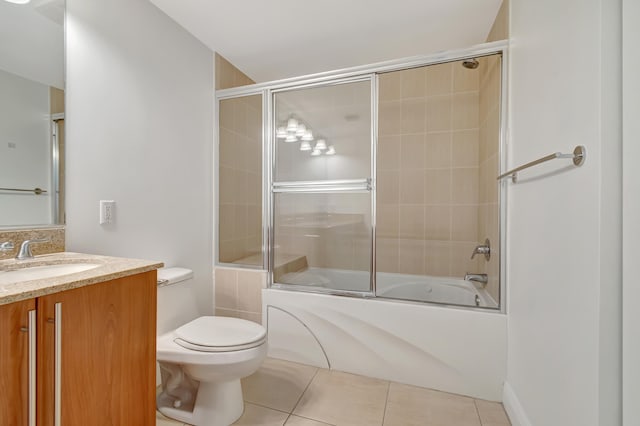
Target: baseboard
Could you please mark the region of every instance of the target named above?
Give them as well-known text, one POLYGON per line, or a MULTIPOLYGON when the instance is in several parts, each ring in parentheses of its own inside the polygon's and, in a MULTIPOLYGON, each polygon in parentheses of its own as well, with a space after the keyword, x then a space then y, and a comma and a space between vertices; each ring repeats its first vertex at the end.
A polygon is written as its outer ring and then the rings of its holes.
POLYGON ((503 389, 503 404, 506 412, 513 426, 533 426, 526 414, 518 398, 513 389, 508 382, 505 382, 503 389))

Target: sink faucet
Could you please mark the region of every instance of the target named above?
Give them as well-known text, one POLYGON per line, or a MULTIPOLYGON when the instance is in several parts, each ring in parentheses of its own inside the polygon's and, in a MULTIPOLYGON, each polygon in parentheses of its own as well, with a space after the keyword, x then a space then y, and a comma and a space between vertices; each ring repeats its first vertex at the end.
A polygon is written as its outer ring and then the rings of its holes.
POLYGON ((473 281, 482 284, 483 289, 485 287, 488 281, 488 277, 487 274, 482 274, 466 273, 464 279, 464 280, 469 281, 473 281))
POLYGON ((14 249, 14 245, 12 241, 7 241, 0 243, 0 252, 6 252, 10 251, 14 249))
POLYGON ((36 243, 41 243, 48 242, 51 240, 48 238, 42 238, 36 239, 26 240, 22 242, 20 249, 16 257, 17 260, 21 260, 30 259, 34 257, 31 250, 31 244, 36 243))

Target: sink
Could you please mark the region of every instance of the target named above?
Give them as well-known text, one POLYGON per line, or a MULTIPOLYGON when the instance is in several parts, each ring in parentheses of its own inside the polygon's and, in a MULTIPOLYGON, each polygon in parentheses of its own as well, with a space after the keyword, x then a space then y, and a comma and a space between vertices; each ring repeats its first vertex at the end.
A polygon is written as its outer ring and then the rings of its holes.
POLYGON ((62 275, 66 275, 93 269, 103 265, 96 263, 68 263, 64 264, 60 264, 44 265, 28 267, 7 271, 0 271, 0 285, 12 284, 19 282, 40 279, 57 277, 62 275))

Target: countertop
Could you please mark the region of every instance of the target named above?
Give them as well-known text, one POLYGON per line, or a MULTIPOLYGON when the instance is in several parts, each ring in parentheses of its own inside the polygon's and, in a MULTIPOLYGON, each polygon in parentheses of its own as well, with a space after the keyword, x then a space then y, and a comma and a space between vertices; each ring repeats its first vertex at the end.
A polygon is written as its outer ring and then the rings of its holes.
POLYGON ((113 257, 69 252, 63 252, 38 256, 31 259, 20 261, 13 259, 0 260, 0 274, 6 271, 10 271, 27 267, 66 264, 97 264, 101 265, 92 269, 49 278, 45 278, 0 285, 0 305, 2 305, 81 287, 133 275, 158 269, 163 266, 162 262, 137 259, 113 257))

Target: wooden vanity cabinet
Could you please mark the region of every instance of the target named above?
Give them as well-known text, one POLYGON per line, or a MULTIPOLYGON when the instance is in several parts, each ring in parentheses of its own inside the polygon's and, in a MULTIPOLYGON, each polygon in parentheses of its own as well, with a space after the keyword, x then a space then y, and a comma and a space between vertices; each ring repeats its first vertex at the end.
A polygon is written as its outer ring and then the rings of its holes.
POLYGON ((0 306, 0 425, 28 425, 29 409, 29 312, 35 312, 35 299, 31 299, 0 306))
MULTIPOLYGON (((62 426, 109 425, 155 426, 155 400, 156 270, 40 297, 29 302, 35 303, 37 330, 37 383, 36 401, 38 426, 56 426, 56 417, 62 426), (60 401, 56 410, 57 397, 60 401)), ((5 391, 11 389, 12 398, 23 404, 22 385, 24 377, 20 377, 20 382, 1 387, 5 391), (21 389, 19 398, 17 389, 21 389)), ((0 425, 29 425, 24 417, 16 417, 16 422, 5 423, 3 397, 3 409, 0 425)), ((2 339, 2 369, 5 370, 5 332, 2 339)), ((5 315, 18 315, 1 311, 3 329, 5 315)), ((25 360, 14 361, 22 366, 25 360)), ((18 309, 29 310, 29 305, 18 309)), ((15 347, 21 347, 16 338, 15 347)), ((4 371, 1 377, 5 380, 4 371)))

